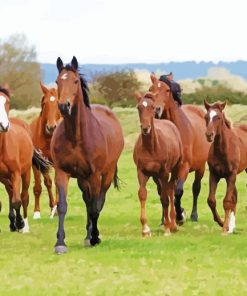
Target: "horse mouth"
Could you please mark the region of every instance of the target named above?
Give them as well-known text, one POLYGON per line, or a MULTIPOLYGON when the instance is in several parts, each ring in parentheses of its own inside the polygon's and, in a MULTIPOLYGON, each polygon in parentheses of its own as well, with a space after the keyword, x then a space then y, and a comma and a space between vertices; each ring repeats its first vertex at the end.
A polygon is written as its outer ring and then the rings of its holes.
POLYGON ((208 142, 213 142, 214 138, 214 136, 209 136, 207 135, 206 137, 208 142))
POLYGON ((0 133, 4 133, 8 131, 10 126, 9 121, 8 124, 6 127, 2 125, 4 124, 0 123, 0 133))
POLYGON ((145 136, 149 135, 150 131, 151 131, 151 127, 147 127, 149 128, 143 128, 142 130, 142 134, 145 136))

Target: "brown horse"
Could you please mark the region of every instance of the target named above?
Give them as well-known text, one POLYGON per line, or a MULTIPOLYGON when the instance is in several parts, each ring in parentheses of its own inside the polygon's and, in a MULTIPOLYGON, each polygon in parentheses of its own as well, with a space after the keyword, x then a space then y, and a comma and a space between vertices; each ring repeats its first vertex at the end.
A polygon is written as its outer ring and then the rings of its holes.
POLYGON ((186 105, 180 106, 173 98, 169 85, 159 80, 152 73, 151 77, 152 85, 149 90, 152 94, 155 100, 156 116, 161 119, 167 119, 173 122, 177 127, 180 132, 183 148, 183 161, 180 167, 178 180, 175 192, 175 205, 177 217, 177 221, 181 224, 184 220, 183 210, 181 207, 181 200, 183 193, 183 187, 189 173, 190 172, 195 171, 195 177, 192 188, 193 194, 193 205, 191 215, 191 221, 198 221, 197 202, 201 187, 201 180, 205 171, 205 164, 207 160, 210 145, 206 140, 204 136, 206 130, 206 126, 204 118, 205 112, 196 106, 190 105, 186 105))
POLYGON ((32 163, 45 172, 48 168, 48 164, 44 158, 34 149, 30 134, 30 130, 28 130, 28 125, 18 119, 11 119, 10 121, 8 117, 10 104, 10 96, 7 89, 0 87, 0 180, 4 185, 9 196, 9 207, 10 231, 22 230, 24 232, 28 232, 29 228, 27 214, 27 210, 29 199, 28 189, 30 182, 30 172, 32 163), (21 204, 23 205, 24 221, 23 220, 20 211, 21 204), (16 213, 15 216, 14 209, 16 213))
POLYGON ((58 203, 58 209, 59 223, 55 248, 55 253, 65 253, 67 250, 64 240, 65 236, 64 227, 64 219, 67 209, 67 205, 66 196, 69 177, 77 178, 78 185, 80 189, 87 208, 87 235, 85 241, 86 244, 95 245, 100 243, 99 232, 97 226, 99 216, 105 201, 105 195, 113 180, 116 187, 117 185, 117 163, 124 145, 124 141, 121 127, 113 112, 109 108, 99 105, 90 105, 89 101, 87 84, 83 77, 78 73, 78 64, 77 60, 74 56, 70 64, 65 66, 60 58, 57 59, 57 66, 59 73, 57 79, 59 102, 59 107, 64 119, 54 132, 51 144, 51 151, 56 173, 56 184, 59 196, 58 203))
POLYGON ((207 126, 206 135, 207 140, 212 144, 209 151, 208 162, 210 174, 208 204, 213 214, 214 220, 222 227, 223 225, 223 233, 232 233, 235 227, 235 218, 237 199, 236 176, 241 172, 247 168, 247 125, 240 125, 232 127, 230 123, 226 118, 223 111, 227 102, 218 102, 210 105, 205 99, 204 103, 207 113, 205 117, 207 126), (216 209, 216 200, 215 195, 218 183, 221 178, 225 178, 227 185, 227 189, 225 197, 223 201, 223 205, 225 213, 224 223, 221 219, 216 209))
MULTIPOLYGON (((58 106, 57 90, 54 88, 47 89, 41 82, 40 84, 43 95, 41 102, 41 110, 40 115, 31 122, 30 126, 32 133, 32 139, 34 146, 42 152, 42 154, 52 162, 50 148, 51 139, 54 131, 59 122, 61 115, 58 106)), ((40 219, 40 196, 42 191, 41 180, 41 172, 33 165, 33 170, 35 183, 33 189, 35 199, 34 212, 33 219, 40 219)), ((48 172, 47 174, 43 174, 44 179, 44 183, 47 189, 49 197, 49 205, 51 209, 51 213, 50 217, 53 218, 56 208, 55 202, 53 197, 52 188, 52 181, 48 172)))
POLYGON ((153 98, 152 96, 142 98, 139 94, 136 94, 138 104, 137 106, 139 114, 141 126, 141 132, 135 145, 133 155, 134 161, 137 167, 137 174, 140 187, 138 193, 141 206, 141 214, 142 232, 143 236, 151 236, 151 231, 147 223, 145 204, 146 204, 147 195, 146 184, 149 178, 152 177, 157 186, 158 191, 162 205, 164 218, 165 234, 170 234, 170 231, 176 230, 176 215, 174 205, 174 196, 175 182, 178 176, 178 169, 182 159, 182 144, 180 135, 178 130, 174 124, 167 120, 160 120, 154 119, 155 108, 153 98), (169 201, 170 197, 170 218, 168 213, 169 201), (171 173, 170 181, 169 178, 169 174, 171 173))

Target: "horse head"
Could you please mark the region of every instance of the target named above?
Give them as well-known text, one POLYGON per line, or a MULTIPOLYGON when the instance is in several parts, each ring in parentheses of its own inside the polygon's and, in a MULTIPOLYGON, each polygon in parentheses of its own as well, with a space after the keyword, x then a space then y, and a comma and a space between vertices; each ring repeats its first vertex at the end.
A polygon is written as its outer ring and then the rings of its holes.
POLYGON ((223 111, 226 105, 226 102, 219 102, 221 101, 211 104, 209 104, 205 99, 204 101, 204 105, 207 111, 206 116, 205 114, 206 126, 206 132, 205 134, 208 142, 213 142, 215 138, 216 135, 220 133, 219 129, 223 122, 225 122, 228 128, 229 127, 230 129, 230 122, 225 118, 224 113, 223 111))
POLYGON ((61 116, 60 112, 58 108, 58 96, 57 91, 54 87, 49 89, 46 87, 40 82, 41 89, 43 93, 43 95, 41 103, 41 113, 42 121, 45 126, 45 131, 47 135, 52 135, 54 131, 57 126, 61 116))
POLYGON ((10 103, 10 94, 7 88, 0 87, 0 133, 7 132, 9 129, 10 125, 8 115, 9 115, 10 103))
POLYGON ((155 117, 160 119, 165 111, 169 109, 170 103, 172 98, 172 94, 169 86, 165 83, 157 79, 157 77, 153 74, 150 75, 150 76, 152 84, 150 88, 149 87, 149 92, 151 92, 153 96, 155 111, 155 117))
POLYGON ((137 107, 139 114, 141 130, 141 133, 145 136, 149 134, 150 134, 154 117, 155 109, 154 104, 154 100, 151 94, 147 95, 146 94, 143 98, 137 91, 135 94, 137 102, 138 102, 137 107))
POLYGON ((90 108, 87 83, 82 74, 79 73, 78 68, 78 63, 76 57, 73 57, 71 63, 64 66, 64 65, 60 57, 57 60, 57 68, 59 72, 56 82, 58 87, 59 106, 60 112, 61 110, 62 115, 66 116, 67 115, 71 115, 74 106, 78 103, 78 99, 81 99, 79 95, 82 90, 82 98, 86 107, 90 108))

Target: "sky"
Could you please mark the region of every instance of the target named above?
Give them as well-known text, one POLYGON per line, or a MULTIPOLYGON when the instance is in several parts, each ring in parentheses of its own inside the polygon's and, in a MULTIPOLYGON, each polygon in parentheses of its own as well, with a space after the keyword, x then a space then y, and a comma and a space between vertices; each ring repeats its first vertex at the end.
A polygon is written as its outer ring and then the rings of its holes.
POLYGON ((0 20, 0 39, 5 40, 13 34, 24 34, 27 38, 29 45, 34 45, 37 53, 37 61, 42 62, 55 63, 58 56, 68 63, 74 54, 80 63, 104 63, 108 64, 121 63, 150 63, 186 61, 226 61, 247 60, 247 0, 128 0, 0 0, 1 13, 0 20))

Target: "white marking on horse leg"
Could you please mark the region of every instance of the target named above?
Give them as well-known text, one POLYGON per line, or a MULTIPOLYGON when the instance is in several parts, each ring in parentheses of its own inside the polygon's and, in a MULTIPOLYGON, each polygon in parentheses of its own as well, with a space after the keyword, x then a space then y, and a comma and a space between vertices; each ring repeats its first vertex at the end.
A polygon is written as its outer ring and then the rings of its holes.
POLYGON ((57 209, 57 205, 55 205, 52 209, 51 211, 50 218, 53 219, 57 209))
POLYGON ((22 233, 29 233, 29 229, 28 218, 24 218, 24 228, 22 229, 22 233))
POLYGON ((147 224, 146 223, 143 227, 143 234, 151 233, 151 230, 147 224))
POLYGON ((33 219, 40 219, 41 218, 40 211, 35 211, 33 215, 33 219))
POLYGON ((228 233, 233 233, 234 230, 236 226, 235 223, 235 217, 234 212, 231 212, 230 217, 229 228, 228 233))

